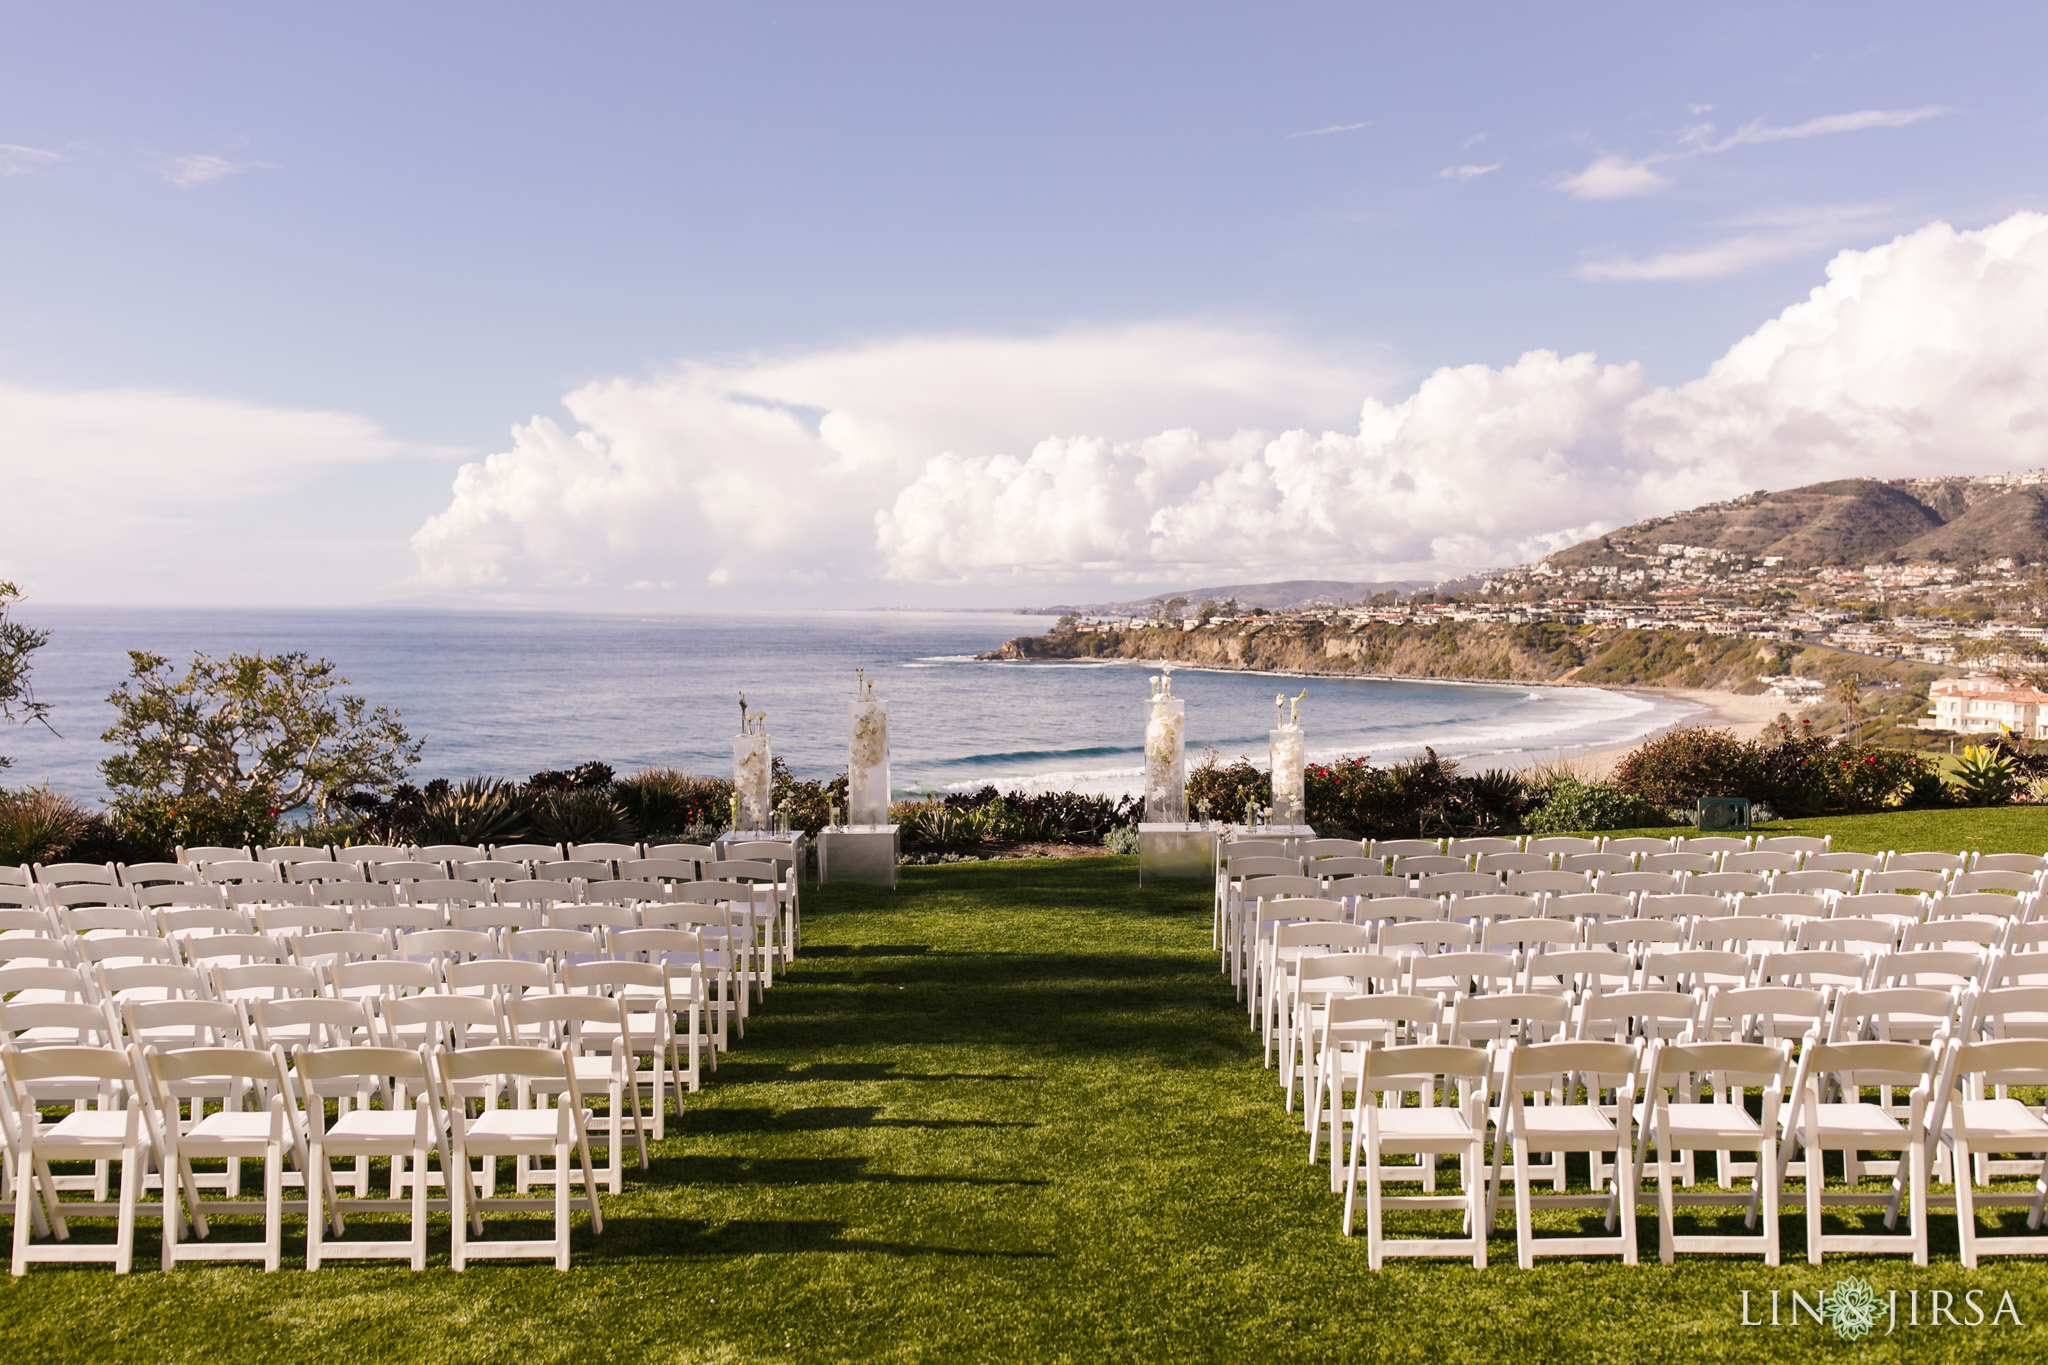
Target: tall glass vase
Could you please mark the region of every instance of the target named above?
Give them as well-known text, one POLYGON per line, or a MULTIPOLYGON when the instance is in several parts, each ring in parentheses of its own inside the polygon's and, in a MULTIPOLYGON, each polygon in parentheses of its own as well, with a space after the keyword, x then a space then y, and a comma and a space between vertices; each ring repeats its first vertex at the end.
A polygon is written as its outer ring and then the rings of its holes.
POLYGON ((770 828, 772 796, 772 766, 768 735, 763 730, 737 735, 733 741, 735 790, 738 800, 739 830, 764 831, 770 828))
POLYGON ((868 695, 854 700, 849 705, 848 824, 876 826, 889 824, 890 782, 886 699, 868 695))
POLYGON ((1305 822, 1304 777, 1305 759, 1305 735, 1299 724, 1286 724, 1270 732, 1271 819, 1274 824, 1291 826, 1305 822))
POLYGON ((1145 738, 1145 777, 1144 820, 1149 823, 1185 823, 1186 817, 1185 700, 1171 695, 1157 695, 1148 704, 1145 738))

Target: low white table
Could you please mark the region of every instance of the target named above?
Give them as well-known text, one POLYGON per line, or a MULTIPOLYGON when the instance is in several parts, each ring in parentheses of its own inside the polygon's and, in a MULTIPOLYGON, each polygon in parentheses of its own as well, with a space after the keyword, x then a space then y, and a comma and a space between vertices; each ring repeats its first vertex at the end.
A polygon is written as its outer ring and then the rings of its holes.
POLYGON ((1139 879, 1142 886, 1147 875, 1157 878, 1214 879, 1217 848, 1223 833, 1222 828, 1212 824, 1190 823, 1140 823, 1139 828, 1139 879))
POLYGON ((818 834, 819 878, 821 882, 834 880, 896 887, 899 850, 899 825, 827 827, 818 834))
POLYGON ((1312 827, 1306 825, 1262 826, 1233 825, 1228 827, 1230 839, 1284 840, 1288 854, 1299 856, 1302 843, 1317 837, 1312 827))

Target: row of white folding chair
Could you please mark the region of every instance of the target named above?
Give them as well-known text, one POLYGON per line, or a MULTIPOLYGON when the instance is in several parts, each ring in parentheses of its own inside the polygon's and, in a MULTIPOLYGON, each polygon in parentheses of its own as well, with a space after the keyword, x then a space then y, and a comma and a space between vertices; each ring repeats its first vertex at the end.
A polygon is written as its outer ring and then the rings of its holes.
MULTIPOLYGON (((1926 1145, 1937 1140, 1965 1158, 1973 1142, 1997 1141, 2048 1152, 2048 1125, 2037 1114, 1959 1097, 2002 1077, 2048 1081, 2048 1043, 1823 1043, 1810 1038, 1794 1070, 1784 1044, 1652 1042, 1646 1049, 1587 1043, 1499 1044, 1486 1049, 1415 1045, 1360 1050, 1342 1186, 1345 1231, 1352 1231, 1361 1174, 1364 1180, 1369 1263, 1377 1269, 1388 1255, 1457 1255, 1483 1267, 1501 1181, 1513 1182, 1519 1263, 1528 1268, 1537 1254, 1615 1254, 1631 1265, 1637 1258, 1634 1218, 1640 1180, 1655 1177, 1661 1257, 1668 1264, 1678 1252, 1753 1253, 1776 1265, 1785 1156, 1804 1148, 1807 1259, 1818 1265, 1826 1251, 1903 1254, 1926 1265, 1930 1207, 1926 1145), (1873 1196, 1854 1191, 1858 1148, 1905 1150, 1910 1158, 1895 1178, 1885 1226, 1893 1228, 1902 1204, 1909 1210, 1905 1233, 1829 1234, 1821 1217, 1825 1204, 1869 1203, 1873 1196), (1676 1192, 1677 1167, 1702 1150, 1755 1152, 1751 1191, 1676 1192), (1383 1213, 1389 1207, 1462 1208, 1465 1234, 1458 1238, 1386 1240, 1383 1213), (1532 1205, 1606 1206, 1607 1237, 1536 1238, 1531 1222, 1532 1205), (1678 1202, 1744 1205, 1751 1234, 1676 1234, 1678 1202), (1548 1176, 1556 1189, 1566 1151, 1587 1151, 1595 1178, 1591 1195, 1536 1197, 1532 1186, 1548 1176), (1457 1199, 1433 1195, 1434 1156, 1459 1155, 1463 1190, 1457 1199), (1917 1099, 1904 1115, 1862 1100, 1872 1083, 1912 1087, 1917 1099), (1850 1189, 1827 1192, 1819 1151, 1844 1150, 1850 1189), (1427 1191, 1422 1197, 1387 1197, 1385 1182, 1415 1182, 1420 1175, 1427 1191), (1751 1116, 1741 1097, 1755 1083, 1764 1088, 1764 1113, 1751 1116), (1418 1165, 1391 1165, 1392 1155, 1414 1155, 1418 1165), (1530 1160, 1535 1151, 1552 1154, 1547 1167, 1530 1160), (1831 1077, 1840 1100, 1824 1103, 1831 1077), (1403 1107, 1408 1093, 1420 1097, 1422 1108, 1403 1107)), ((1984 1254, 2040 1252, 2042 1237, 1983 1238, 1975 1227, 1976 1182, 1964 1177, 1954 1198, 1965 1266, 1984 1254)), ((2030 1227, 2040 1226, 2040 1195, 2031 1193, 2000 1200, 2033 1203, 2030 1227)))
POLYGON ((673 922, 686 905, 721 905, 742 929, 749 951, 761 957, 760 987, 772 985, 772 961, 790 957, 789 940, 794 931, 792 906, 777 900, 771 884, 723 881, 706 883, 600 883, 601 888, 621 887, 619 892, 586 899, 581 884, 528 882, 497 888, 491 900, 466 895, 469 883, 419 884, 415 898, 379 897, 374 904, 339 900, 323 906, 272 905, 253 897, 242 907, 190 903, 193 898, 141 891, 147 909, 130 903, 65 905, 53 912, 0 909, 0 945, 15 935, 195 934, 364 929, 392 932, 449 927, 483 929, 644 927, 673 922))
MULTIPOLYGON (((217 999, 159 984, 106 992, 99 1002, 52 1000, 0 1004, 0 1026, 18 1047, 139 1045, 166 1048, 224 1046, 478 1045, 559 1043, 566 1029, 585 1041, 608 1037, 619 1071, 613 1083, 643 1088, 652 1102, 654 1137, 664 1134, 666 1088, 673 1082, 679 1115, 684 1091, 700 1088, 702 1051, 701 983, 660 964, 612 961, 566 964, 558 974, 531 963, 459 964, 439 977, 410 962, 377 966, 415 969, 320 973, 285 967, 256 980, 261 968, 216 972, 217 999), (642 1069, 634 1059, 643 1052, 651 1063, 642 1069)), ((616 1193, 619 1167, 615 1147, 611 1171, 616 1193)), ((616 1131, 620 1113, 617 1094, 611 1120, 616 1131)), ((637 1090, 625 1100, 640 1114, 637 1090)))
POLYGON ((716 851, 709 846, 677 843, 655 845, 596 842, 592 843, 524 843, 500 845, 441 844, 437 845, 356 845, 208 846, 176 849, 176 861, 191 867, 221 861, 298 862, 330 861, 353 862, 386 862, 423 858, 430 861, 470 861, 501 857, 524 861, 591 858, 615 860, 653 856, 717 857, 716 851))
POLYGON ((693 1030, 701 1028, 720 1051, 728 1046, 728 1015, 743 1016, 750 968, 746 955, 729 950, 729 933, 715 920, 689 929, 655 927, 605 931, 515 930, 496 936, 460 930, 427 931, 394 939, 367 931, 317 933, 280 940, 261 936, 220 935, 176 941, 145 937, 96 939, 70 946, 56 941, 14 941, 0 969, 0 989, 22 1000, 118 1000, 126 997, 212 999, 322 994, 375 994, 385 990, 479 992, 541 988, 571 976, 603 976, 609 964, 659 964, 671 980, 671 990, 692 1009, 693 1030))
POLYGON ((5 1048, 6 1138, 15 1187, 13 1269, 20 1276, 32 1261, 107 1261, 124 1274, 132 1263, 135 1220, 152 1212, 142 1202, 144 1169, 153 1161, 163 1170, 163 1263, 166 1269, 186 1260, 256 1259, 274 1271, 280 1262, 286 1161, 305 1174, 309 1270, 335 1257, 399 1258, 424 1269, 430 1158, 466 1176, 443 1182, 451 1225, 451 1265, 459 1270, 476 1257, 548 1258, 561 1270, 570 1264, 570 1189, 581 1182, 593 1233, 603 1231, 584 1095, 589 1071, 575 1043, 563 1046, 490 1047, 464 1051, 372 1047, 298 1052, 289 1067, 281 1049, 5 1048), (411 1190, 411 1200, 349 1201, 355 1207, 409 1209, 412 1235, 405 1242, 327 1242, 345 1230, 331 1161, 386 1156, 411 1190), (119 1201, 62 1201, 46 1174, 51 1160, 119 1161, 122 1171, 119 1201), (203 1198, 192 1162, 261 1160, 265 1169, 264 1199, 203 1198), (481 1241, 485 1209, 553 1212, 553 1236, 545 1241, 481 1241), (261 1212, 266 1236, 258 1245, 211 1242, 207 1214, 261 1212), (65 1239, 69 1218, 113 1215, 118 1225, 113 1246, 35 1243, 33 1233, 65 1239), (553 1185, 551 1200, 496 1196, 495 1163, 507 1154, 518 1162, 520 1195, 530 1182, 553 1185), (54 1122, 39 1118, 35 1090, 53 1086, 76 1094, 71 1114, 54 1122), (485 1109, 472 1117, 467 1096, 480 1092, 485 1109), (344 1095, 331 1125, 326 1104, 344 1095), (534 1159, 552 1160, 551 1170, 531 1171, 534 1159), (187 1224, 201 1241, 184 1243, 187 1224))
MULTIPOLYGON (((1321 1080, 1334 1088, 1313 1091, 1311 1110, 1328 1105, 1332 1187, 1347 1189, 1346 1230, 1350 1232, 1351 1202, 1361 1145, 1365 1147, 1369 1172, 1377 1172, 1380 1179, 1414 1180, 1417 1170, 1389 1171, 1379 1169, 1374 1132, 1390 1119, 1364 1103, 1364 1093, 1372 1090, 1369 1073, 1392 1074, 1384 1057, 1375 1058, 1383 1049, 1434 1045, 1467 1049, 1467 1056, 1448 1059, 1452 1073, 1479 1081, 1492 1074, 1472 1063, 1470 1049, 1477 1044, 1511 1053, 1514 1048, 1528 1045, 1528 1037, 1501 1036, 1498 1025, 1507 1021, 1518 1031, 1534 1022, 1538 1029, 1533 1051, 1563 1053, 1573 1049, 1629 1047, 1627 1038, 1589 1039, 1581 1035, 1565 1042, 1562 1028, 1553 1028, 1545 1038, 1541 1024, 1557 1021, 1558 1007, 1538 996, 1496 999, 1491 1010, 1473 1008, 1487 1002, 1454 1002, 1437 1038, 1421 1032, 1405 1036, 1393 1031, 1403 1021, 1419 1026, 1432 1012, 1426 997, 1366 997, 1332 1009, 1343 1014, 1337 1028, 1351 1030, 1349 1039, 1341 1037, 1326 1054, 1321 1080), (1352 1116, 1351 1160, 1346 1174, 1340 1178, 1337 1163, 1344 1133, 1340 1100, 1347 1087, 1360 1095, 1352 1116), (1361 1074, 1354 1080, 1343 1073, 1346 1046, 1353 1046, 1352 1063, 1361 1074)), ((1816 1135, 1815 1146, 1836 1146, 1830 1139, 1845 1138, 1846 1177, 1852 1187, 1860 1172, 1896 1175, 1901 1185, 1909 1174, 1893 1162, 1890 1171, 1856 1161, 1857 1149, 1911 1150, 1913 1226, 1903 1246, 1895 1239, 1871 1244, 1853 1237, 1823 1239, 1819 1213, 1822 1179, 1809 1183, 1809 1256, 1817 1262, 1824 1245, 1834 1250, 1908 1250, 1922 1264, 1926 1257, 1925 1210, 1927 1205, 1925 1150, 1913 1140, 1926 1113, 1927 1092, 1935 1075, 1935 1060, 1948 1037, 1937 1029, 1933 1037, 1914 1044, 1888 1037, 1835 1039, 1823 1046, 1818 1027, 1806 1033, 1795 1099, 1804 1098, 1819 1106, 1819 1084, 1808 1090, 1806 1077, 1838 1069, 1846 1060, 1918 1050, 1916 1064, 1902 1071, 1891 1063, 1873 1064, 1874 1076, 1860 1066, 1850 1085, 1861 1105, 1861 1085, 1881 1084, 1879 1103, 1863 1106, 1856 1125, 1842 1125, 1840 1105, 1815 1108, 1814 1115, 1837 1120, 1797 1129, 1792 1135, 1803 1142, 1808 1132, 1816 1135), (1911 1086, 1919 1082, 1908 1110, 1902 1111, 1892 1100, 1895 1085, 1911 1086)), ((1520 1260, 1526 1266, 1532 1253, 1528 1223, 1530 1186, 1534 1177, 1548 1175, 1561 1192, 1563 1167, 1560 1155, 1544 1168, 1529 1165, 1530 1149, 1551 1150, 1546 1144, 1557 1143, 1559 1148, 1610 1155, 1616 1179, 1607 1182, 1608 1228, 1611 1234, 1620 1224, 1620 1240, 1606 1239, 1605 1247, 1567 1240, 1551 1245, 1550 1251, 1573 1254, 1611 1250, 1632 1258, 1633 1186, 1627 1172, 1645 1167, 1646 1147, 1631 1164, 1623 1116, 1631 1112, 1626 1099, 1608 1108, 1606 1122, 1590 1121, 1591 1115, 1551 1115, 1521 1133, 1527 1140, 1516 1143, 1515 1116, 1497 1134, 1504 1144, 1515 1146, 1520 1260), (1568 1139, 1603 1134, 1609 1141, 1577 1146, 1568 1139)), ((1698 1122, 1706 1116, 1682 1105, 1679 1116, 1693 1122, 1669 1125, 1670 1112, 1657 1116, 1667 1121, 1660 1126, 1644 1111, 1635 1112, 1651 1128, 1661 1127, 1673 1137, 1659 1153, 1661 1221, 1666 1261, 1675 1250, 1743 1250, 1742 1245, 1696 1243, 1690 1246, 1673 1239, 1671 1221, 1673 1201, 1671 1157, 1680 1137, 1717 1143, 1719 1183, 1723 1191, 1733 1191, 1733 1179, 1748 1176, 1773 1191, 1781 1174, 1807 1175, 1800 1163, 1778 1163, 1776 1151, 1760 1149, 1758 1163, 1739 1164, 1731 1161, 1732 1149, 1745 1150, 1744 1139, 1771 1132, 1773 1113, 1778 1112, 1787 1069, 1781 1062, 1766 1068, 1761 1078, 1766 1082, 1766 1116, 1761 1124, 1726 1123, 1740 1112, 1732 1108, 1717 1115, 1714 1122, 1698 1122)), ((1440 1112, 1454 1107, 1448 1083, 1441 1091, 1425 1085, 1421 1096, 1423 1111, 1406 1110, 1407 1119, 1396 1123, 1395 1132, 1424 1133, 1451 1125, 1463 1139, 1448 1146, 1410 1148, 1422 1158, 1421 1180, 1427 1193, 1422 1207, 1456 1207, 1460 1201, 1434 1197, 1433 1155, 1457 1151, 1478 1158, 1480 1147, 1465 1145, 1473 1136, 1469 1124, 1460 1127, 1457 1115, 1440 1112)), ((1674 1041, 1654 1035, 1633 1040, 1637 1046, 1647 1042, 1653 1057, 1659 1047, 1696 1049, 1694 1058, 1731 1055, 1726 1049, 1788 1048, 1785 1037, 1752 1031, 1747 1042, 1741 1037, 1697 1037, 1682 1031, 1674 1041)), ((1523 1100, 1511 1065, 1504 1066, 1503 1105, 1490 1111, 1496 1124, 1523 1100)), ((1466 1234, 1454 1254, 1472 1251, 1483 1260, 1484 1235, 1471 1239, 1478 1222, 1476 1206, 1467 1213, 1466 1234)), ((1592 1168, 1594 1195, 1561 1201, 1582 1205, 1603 1203, 1598 1193, 1603 1183, 1600 1158, 1595 1155, 1592 1168)), ((1721 1104, 1739 1105, 1743 1086, 1729 1087, 1724 1076, 1712 1097, 1721 1104)), ((1572 1078, 1568 1074, 1537 1090, 1541 1099, 1556 1102, 1560 1089, 1569 1095, 1572 1078)), ((1775 1260, 1774 1216, 1767 1210, 1764 1252, 1775 1260)), ((1693 1185, 1692 1150, 1680 1152, 1680 1173, 1686 1185, 1693 1185)), ((1688 1196, 1678 1196, 1688 1202, 1721 1202, 1728 1194, 1706 1194, 1696 1189, 1688 1196)), ((1475 1195, 1471 1175, 1480 1167, 1476 1158, 1465 1163, 1465 1197, 1475 1195)), ((1314 1145, 1322 1130, 1313 1111, 1309 1117, 1312 1162, 1315 1158, 1314 1145)), ((1586 1064, 1595 1053, 1587 1052, 1570 1069, 1579 1072, 1609 1069, 1586 1064)), ((1406 1249, 1412 1254, 1443 1254, 1442 1250, 1419 1244, 1406 1249)), ((1503 1153, 1497 1146, 1491 1177, 1498 1183, 1503 1153)), ((1830 1197, 1830 1202, 1859 1202, 1845 1195, 1830 1197)), ((1484 1120, 1475 1113, 1465 1116, 1484 1129, 1484 1120)), ((1485 1223, 1490 1229, 1492 1204, 1489 1196, 1485 1223)), ((1377 1226, 1377 1200, 1370 1214, 1377 1226)), ((1896 1214, 1898 1201, 1895 1195, 1891 1213, 1896 1214)), ((1751 997, 1770 993, 1746 992, 1751 997)), ((1980 1183, 1989 1176, 1979 1171, 1980 1183)), ((1590 1085, 1595 1094, 1603 1087, 1590 1085)))

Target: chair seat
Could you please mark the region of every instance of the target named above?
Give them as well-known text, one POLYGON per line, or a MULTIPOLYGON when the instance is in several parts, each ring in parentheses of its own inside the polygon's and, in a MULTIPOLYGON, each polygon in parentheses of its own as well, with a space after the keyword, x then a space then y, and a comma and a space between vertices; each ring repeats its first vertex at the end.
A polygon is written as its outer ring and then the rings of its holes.
POLYGON ((1759 1122, 1735 1104, 1685 1102, 1668 1104, 1668 1124, 1659 1130, 1676 1145, 1701 1145, 1695 1139, 1719 1138, 1728 1139, 1759 1140, 1764 1134, 1759 1122))
POLYGON ((1398 1110, 1374 1109, 1383 1145, 1397 1144, 1405 1140, 1471 1141, 1475 1132, 1463 1112, 1450 1108, 1403 1108, 1398 1110))
POLYGON ((1602 1113, 1581 1105, 1525 1106, 1522 1128, 1532 1146, 1541 1149, 1544 1138, 1579 1138, 1594 1137, 1613 1138, 1616 1134, 1615 1124, 1602 1113))
MULTIPOLYGON (((1824 1103, 1819 1106, 1819 1132, 1823 1138, 1850 1137, 1882 1138, 1888 1141, 1882 1145, 1889 1149, 1897 1144, 1889 1140, 1906 1138, 1906 1126, 1878 1105, 1863 1103, 1824 1103)), ((1806 1130, 1806 1110, 1802 1105, 1797 1114, 1797 1129, 1803 1135, 1806 1130)))
POLYGON ((118 1145, 125 1140, 129 1130, 130 1116, 121 1110, 76 1110, 37 1134, 36 1142, 74 1142, 81 1141, 118 1145))
POLYGON ((261 1142, 269 1139, 274 1130, 272 1115, 260 1112, 218 1111, 204 1117, 180 1138, 180 1142, 261 1142))
MULTIPOLYGON (((468 1124, 466 1135, 470 1142, 488 1141, 554 1142, 562 1127, 554 1109, 527 1110, 497 1109, 488 1111, 468 1124)), ((592 1117, 586 1112, 585 1121, 590 1122, 592 1117)))
POLYGON ((327 1127, 326 1135, 329 1139, 350 1140, 377 1139, 411 1139, 417 1128, 417 1117, 411 1110, 374 1110, 354 1109, 340 1116, 327 1127))
POLYGON ((1960 1128, 1962 1137, 1974 1144, 2005 1141, 2030 1142, 2040 1144, 2026 1150, 2048 1150, 2048 1121, 2019 1101, 2009 1099, 1965 1100, 1960 1103, 1960 1124, 1952 1108, 1949 1123, 1951 1131, 1960 1128))

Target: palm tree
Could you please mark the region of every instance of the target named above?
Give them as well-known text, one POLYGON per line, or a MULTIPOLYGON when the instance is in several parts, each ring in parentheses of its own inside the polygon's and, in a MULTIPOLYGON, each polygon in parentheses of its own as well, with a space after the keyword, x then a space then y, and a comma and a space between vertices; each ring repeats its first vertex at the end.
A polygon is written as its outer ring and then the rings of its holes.
POLYGON ((1830 689, 1830 695, 1845 708, 1849 718, 1845 721, 1845 732, 1853 738, 1860 725, 1859 713, 1862 687, 1859 679, 1848 673, 1835 679, 1830 689))

